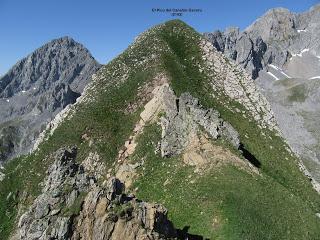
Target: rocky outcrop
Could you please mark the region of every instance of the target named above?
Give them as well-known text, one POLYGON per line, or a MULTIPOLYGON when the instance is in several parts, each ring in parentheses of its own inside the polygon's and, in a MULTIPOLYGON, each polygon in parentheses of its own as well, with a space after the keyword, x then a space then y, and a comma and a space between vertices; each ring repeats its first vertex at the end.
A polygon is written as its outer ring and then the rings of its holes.
MULTIPOLYGON (((209 135, 210 139, 215 140, 220 137, 227 137, 230 142, 233 143, 235 148, 238 149, 240 144, 239 136, 235 129, 230 124, 223 121, 218 112, 212 109, 205 109, 199 104, 198 100, 194 98, 188 93, 184 93, 178 98, 172 101, 165 112, 165 116, 161 117, 162 134, 161 147, 161 155, 167 157, 181 154, 186 148, 189 143, 190 135, 195 134, 201 129, 201 130, 209 135)), ((171 95, 171 99, 175 96, 173 92, 170 88, 166 88, 167 95, 171 95)))
POLYGON ((135 198, 135 195, 125 194, 124 184, 116 178, 112 177, 106 181, 100 186, 94 177, 87 174, 84 166, 75 162, 76 158, 76 147, 60 149, 54 156, 55 160, 53 164, 48 170, 48 176, 43 183, 42 193, 35 199, 31 207, 20 218, 17 232, 11 239, 25 239, 27 240, 36 239, 111 239, 115 240, 122 239, 167 239, 177 237, 177 232, 171 223, 167 218, 167 211, 163 206, 156 204, 143 202, 135 198))
POLYGON ((267 46, 260 36, 255 39, 251 39, 249 35, 245 33, 241 34, 239 28, 229 28, 224 32, 217 31, 213 33, 205 33, 204 35, 208 40, 212 42, 213 46, 219 51, 224 53, 227 57, 233 60, 238 64, 242 65, 252 76, 255 80, 258 76, 259 71, 264 68, 263 67, 264 60, 263 57, 267 49, 267 46))
POLYGON ((15 126, 12 126, 8 125, 10 126, 5 126, 1 129, 0 130, 0 159, 6 159, 6 157, 11 155, 13 154, 15 150, 14 149, 17 144, 19 144, 19 139, 17 136, 21 135, 20 134, 19 128, 15 126))
POLYGON ((5 179, 5 174, 1 172, 0 173, 0 182, 3 181, 4 177, 5 179))
POLYGON ((126 239, 131 240, 138 239, 167 239, 176 236, 176 231, 168 220, 167 217, 167 210, 160 205, 138 201, 134 196, 124 194, 123 184, 117 178, 113 178, 109 180, 106 188, 95 188, 89 192, 83 204, 83 209, 75 220, 78 222, 72 235, 72 239, 113 239, 111 240, 126 239))
POLYGON ((163 113, 160 118, 160 122, 162 129, 162 135, 159 148, 162 157, 168 157, 181 155, 185 164, 194 166, 198 169, 208 169, 226 164, 233 164, 250 172, 259 173, 256 167, 251 164, 250 159, 241 159, 228 150, 214 143, 215 140, 222 139, 230 144, 242 154, 243 153, 240 148, 241 144, 238 132, 233 128, 231 124, 222 119, 218 111, 211 109, 207 109, 202 106, 197 99, 193 97, 188 93, 183 93, 178 99, 174 93, 168 86, 164 85, 162 88, 162 102, 164 107, 158 110, 163 113))
POLYGON ((62 38, 53 40, 35 51, 12 67, 5 75, 0 78, 0 133, 0 163, 12 158, 18 155, 27 153, 31 148, 34 141, 52 118, 69 104, 73 104, 80 95, 87 84, 91 79, 91 75, 95 73, 100 67, 90 54, 89 51, 69 37, 62 38), (4 132, 11 132, 10 136, 4 132))
POLYGON ((53 164, 48 170, 48 176, 43 185, 42 192, 34 201, 28 211, 21 216, 19 221, 17 239, 48 239, 52 238, 59 239, 69 239, 71 235, 72 219, 75 210, 79 211, 84 193, 88 192, 89 186, 94 185, 94 179, 91 179, 85 174, 82 166, 75 163, 76 153, 76 148, 70 148, 68 149, 61 149, 54 156, 55 160, 53 164))
MULTIPOLYGON (((152 99, 145 105, 143 110, 140 115, 141 119, 136 125, 135 131, 136 135, 141 133, 146 123, 157 122, 159 118, 162 129, 162 138, 160 145, 160 149, 162 157, 167 157, 181 154, 188 144, 189 135, 197 132, 201 130, 210 136, 211 139, 215 140, 221 137, 227 139, 237 150, 240 145, 239 135, 232 125, 221 118, 219 112, 213 109, 207 109, 202 106, 197 99, 193 97, 188 93, 184 93, 179 97, 176 96, 174 92, 170 87, 168 83, 165 83, 156 87, 152 92, 152 99)), ((136 144, 134 140, 137 136, 133 136, 125 145, 125 148, 130 150, 126 156, 131 155, 134 150, 136 144)), ((123 150, 119 154, 119 159, 123 154, 123 150)))

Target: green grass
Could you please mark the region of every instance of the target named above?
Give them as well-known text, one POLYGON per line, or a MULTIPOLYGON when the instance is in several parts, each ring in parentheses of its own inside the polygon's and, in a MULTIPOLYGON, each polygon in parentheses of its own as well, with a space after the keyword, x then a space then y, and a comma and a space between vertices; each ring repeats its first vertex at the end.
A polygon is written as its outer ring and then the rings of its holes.
POLYGON ((137 195, 140 199, 153 202, 159 202, 165 205, 169 211, 169 217, 180 230, 186 226, 190 226, 189 232, 213 239, 317 239, 320 233, 318 226, 320 221, 315 215, 313 209, 298 196, 292 194, 289 190, 268 175, 254 176, 231 165, 227 165, 220 168, 206 171, 201 175, 194 173, 194 168, 184 165, 179 157, 169 158, 163 158, 153 152, 161 135, 161 128, 155 124, 146 127, 143 135, 139 138, 138 147, 131 161, 137 161, 142 158, 147 160, 139 171, 140 175, 132 188, 138 188, 137 195))

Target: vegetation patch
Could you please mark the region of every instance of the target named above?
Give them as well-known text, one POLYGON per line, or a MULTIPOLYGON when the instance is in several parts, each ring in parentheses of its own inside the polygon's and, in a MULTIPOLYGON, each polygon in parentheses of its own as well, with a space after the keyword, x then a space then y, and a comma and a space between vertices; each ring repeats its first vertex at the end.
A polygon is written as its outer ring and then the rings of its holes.
POLYGON ((87 193, 85 192, 81 192, 77 197, 74 202, 70 207, 62 206, 62 210, 61 211, 63 216, 75 216, 79 214, 82 208, 82 205, 84 201, 84 199, 87 193))
POLYGON ((306 100, 307 96, 307 90, 305 85, 304 84, 300 84, 300 85, 295 86, 289 89, 289 93, 288 100, 291 102, 304 102, 306 100))

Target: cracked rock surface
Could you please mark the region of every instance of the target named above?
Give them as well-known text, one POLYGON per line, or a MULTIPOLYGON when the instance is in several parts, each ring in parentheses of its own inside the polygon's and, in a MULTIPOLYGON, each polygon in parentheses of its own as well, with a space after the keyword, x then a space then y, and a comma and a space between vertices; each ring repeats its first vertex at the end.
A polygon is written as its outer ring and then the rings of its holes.
MULTIPOLYGON (((161 155, 166 156, 179 155, 185 150, 189 143, 190 137, 192 134, 196 134, 199 130, 199 128, 202 128, 204 132, 208 134, 213 140, 223 136, 227 138, 233 144, 236 149, 238 149, 240 143, 239 136, 235 129, 221 118, 219 113, 213 109, 206 109, 201 106, 196 98, 194 98, 188 93, 183 93, 182 95, 169 105, 167 116, 161 118, 162 133, 161 148, 161 155)), ((167 89, 168 94, 173 94, 173 90, 167 89)))
POLYGON ((110 239, 114 240, 125 239, 131 240, 138 239, 168 239, 175 238, 177 233, 172 224, 167 218, 167 211, 163 206, 156 204, 144 202, 136 199, 134 195, 126 194, 123 183, 117 178, 111 177, 100 186, 94 177, 88 175, 82 165, 75 162, 77 153, 76 147, 59 149, 54 155, 54 162, 48 170, 48 176, 43 183, 42 193, 37 197, 31 206, 20 218, 17 233, 10 239, 24 239, 28 240, 45 239, 110 239))

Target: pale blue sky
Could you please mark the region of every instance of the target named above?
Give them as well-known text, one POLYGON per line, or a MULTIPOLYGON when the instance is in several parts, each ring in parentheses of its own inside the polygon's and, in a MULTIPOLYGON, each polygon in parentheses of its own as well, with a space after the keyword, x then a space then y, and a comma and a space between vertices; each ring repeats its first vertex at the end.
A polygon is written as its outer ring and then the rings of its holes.
POLYGON ((305 11, 315 4, 320 2, 317 0, 0 0, 0 74, 4 74, 17 61, 52 39, 68 35, 86 46, 97 60, 101 63, 106 63, 119 54, 130 44, 137 35, 153 25, 175 18, 167 14, 158 14, 152 13, 152 8, 200 8, 204 10, 201 14, 187 14, 180 18, 200 32, 212 31, 218 29, 224 29, 228 26, 237 26, 244 28, 270 8, 277 7, 285 7, 295 12, 305 11))

